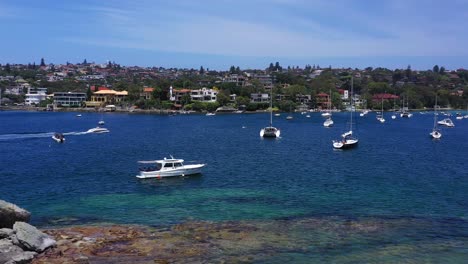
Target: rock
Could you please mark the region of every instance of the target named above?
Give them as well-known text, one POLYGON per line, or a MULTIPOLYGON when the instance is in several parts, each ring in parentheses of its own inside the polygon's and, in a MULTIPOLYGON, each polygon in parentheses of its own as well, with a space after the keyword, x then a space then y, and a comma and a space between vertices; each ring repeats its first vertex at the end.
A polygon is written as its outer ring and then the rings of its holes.
POLYGON ((23 222, 16 222, 13 227, 13 230, 16 231, 16 236, 19 242, 21 247, 27 250, 35 251, 39 253, 52 246, 56 246, 56 241, 46 234, 40 231, 35 227, 23 222))
POLYGON ((7 238, 13 235, 14 234, 14 230, 9 228, 1 228, 0 231, 0 239, 5 238, 7 238))
POLYGON ((13 226, 16 221, 29 222, 31 213, 11 203, 7 202, 3 200, 0 200, 0 228, 12 228, 13 226))
POLYGON ((10 240, 6 239, 2 239, 1 241, 0 239, 0 263, 11 264, 29 263, 37 254, 36 252, 23 251, 21 248, 13 244, 10 240))

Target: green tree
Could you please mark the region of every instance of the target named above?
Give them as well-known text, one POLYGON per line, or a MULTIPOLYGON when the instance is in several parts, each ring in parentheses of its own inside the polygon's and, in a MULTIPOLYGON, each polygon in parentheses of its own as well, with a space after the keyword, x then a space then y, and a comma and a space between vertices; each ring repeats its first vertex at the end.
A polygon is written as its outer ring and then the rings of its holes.
POLYGON ((181 97, 181 102, 182 106, 184 106, 191 103, 191 99, 190 94, 187 93, 185 94, 181 97))
POLYGON ((9 63, 8 62, 5 66, 5 70, 8 74, 9 73, 11 72, 11 68, 9 63))
POLYGON ((40 67, 46 66, 45 63, 45 62, 44 58, 41 58, 40 66, 42 66, 40 67))
POLYGON ((435 73, 439 73, 439 66, 437 65, 436 64, 433 68, 433 72, 435 73))
POLYGON ((445 74, 445 68, 442 66, 441 65, 439 72, 441 74, 445 74))
POLYGON ((217 101, 219 104, 219 105, 223 106, 227 105, 230 101, 230 98, 225 92, 221 91, 217 94, 217 101))
POLYGON ((206 72, 205 71, 203 67, 204 66, 200 66, 199 74, 202 75, 206 72))

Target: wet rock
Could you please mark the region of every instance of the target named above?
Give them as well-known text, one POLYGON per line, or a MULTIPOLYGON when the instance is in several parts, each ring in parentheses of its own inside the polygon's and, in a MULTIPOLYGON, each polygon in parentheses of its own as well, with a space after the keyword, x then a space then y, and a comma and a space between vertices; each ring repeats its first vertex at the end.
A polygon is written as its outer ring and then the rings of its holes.
POLYGON ((40 231, 35 227, 23 222, 16 222, 13 227, 13 229, 16 233, 16 236, 19 242, 21 247, 27 250, 35 251, 39 253, 52 246, 56 245, 56 241, 46 234, 40 231))
POLYGON ((0 228, 12 228, 15 222, 20 221, 25 222, 29 222, 31 213, 26 210, 19 207, 14 204, 7 202, 3 200, 0 200, 0 228))

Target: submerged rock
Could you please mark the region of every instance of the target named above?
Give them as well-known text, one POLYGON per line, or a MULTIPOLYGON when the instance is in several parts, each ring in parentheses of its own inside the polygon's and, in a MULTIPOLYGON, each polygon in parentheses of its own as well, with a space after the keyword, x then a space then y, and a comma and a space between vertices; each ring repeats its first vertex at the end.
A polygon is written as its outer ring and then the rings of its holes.
POLYGON ((35 251, 39 253, 52 246, 56 245, 56 241, 46 234, 40 231, 35 227, 23 222, 16 222, 13 227, 13 229, 16 233, 16 236, 19 242, 21 247, 27 250, 35 251))
POLYGON ((0 228, 12 228, 14 224, 16 221, 29 222, 31 214, 26 210, 19 207, 14 204, 7 202, 3 200, 0 200, 0 228))

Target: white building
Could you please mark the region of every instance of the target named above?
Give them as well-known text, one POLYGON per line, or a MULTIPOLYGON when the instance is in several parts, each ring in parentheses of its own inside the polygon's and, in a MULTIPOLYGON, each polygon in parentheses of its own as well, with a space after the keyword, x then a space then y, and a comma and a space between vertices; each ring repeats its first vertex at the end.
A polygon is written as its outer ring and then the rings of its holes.
POLYGON ((270 100, 270 94, 266 93, 252 93, 251 96, 251 102, 269 102, 270 100))
POLYGON ((54 95, 54 103, 56 106, 60 106, 73 107, 73 106, 78 107, 82 105, 86 100, 86 93, 76 92, 55 92, 54 95))
POLYGON ((47 88, 38 88, 34 87, 32 88, 28 88, 28 93, 26 94, 25 101, 25 105, 38 105, 40 102, 45 100, 47 96, 47 88))
POLYGON ((203 89, 196 90, 192 90, 190 94, 191 99, 192 101, 209 102, 216 102, 217 98, 218 91, 216 90, 205 88, 201 88, 203 89))

